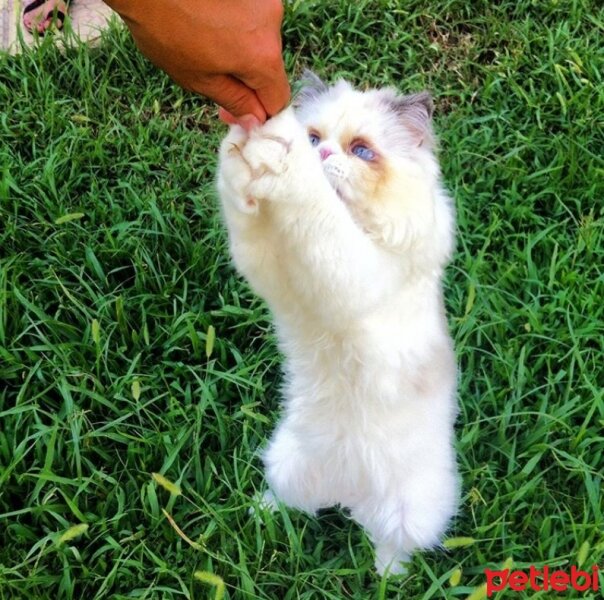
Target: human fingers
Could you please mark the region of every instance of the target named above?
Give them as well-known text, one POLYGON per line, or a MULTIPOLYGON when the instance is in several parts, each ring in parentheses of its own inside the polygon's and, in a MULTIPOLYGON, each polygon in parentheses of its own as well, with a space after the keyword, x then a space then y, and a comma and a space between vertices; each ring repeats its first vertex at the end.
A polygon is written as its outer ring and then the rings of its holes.
POLYGON ((263 35, 256 40, 254 51, 250 53, 250 60, 245 63, 243 72, 234 71, 234 75, 255 91, 267 114, 273 116, 282 110, 290 99, 290 88, 285 70, 282 52, 282 45, 280 29, 283 18, 283 5, 281 0, 264 0, 268 26, 263 31, 263 35))
POLYGON ((221 107, 219 107, 218 116, 221 121, 227 124, 232 125, 237 123, 237 118, 235 117, 225 109, 221 107))
POLYGON ((279 68, 271 72, 267 72, 262 79, 257 85, 252 87, 268 116, 273 116, 282 110, 289 102, 291 93, 289 83, 284 68, 282 60, 281 59, 279 68))
POLYGON ((243 115, 242 117, 238 118, 234 116, 223 108, 220 106, 218 115, 220 120, 227 124, 231 125, 238 124, 248 132, 252 129, 262 124, 254 115, 243 115))
POLYGON ((190 85, 191 90, 207 96, 213 100, 227 111, 233 117, 238 119, 246 115, 251 115, 257 119, 260 123, 264 123, 268 117, 262 104, 253 90, 237 79, 228 75, 215 75, 190 85))

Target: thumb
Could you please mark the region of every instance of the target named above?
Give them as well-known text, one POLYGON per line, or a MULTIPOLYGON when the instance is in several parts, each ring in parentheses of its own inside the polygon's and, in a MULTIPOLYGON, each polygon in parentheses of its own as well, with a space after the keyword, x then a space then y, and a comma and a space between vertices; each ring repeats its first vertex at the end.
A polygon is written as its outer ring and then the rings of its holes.
POLYGON ((202 81, 199 85, 195 84, 189 86, 192 90, 210 98, 236 118, 246 115, 253 115, 262 123, 266 122, 267 116, 265 109, 253 90, 237 79, 231 76, 225 75, 216 75, 202 81))

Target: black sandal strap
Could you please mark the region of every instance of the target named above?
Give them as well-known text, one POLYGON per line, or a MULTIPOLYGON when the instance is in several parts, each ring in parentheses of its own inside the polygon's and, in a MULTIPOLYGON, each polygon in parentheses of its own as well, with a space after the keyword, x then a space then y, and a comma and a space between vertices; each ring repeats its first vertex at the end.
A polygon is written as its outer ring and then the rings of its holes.
POLYGON ((33 2, 32 2, 24 8, 23 14, 25 14, 43 5, 47 0, 33 0, 33 2))

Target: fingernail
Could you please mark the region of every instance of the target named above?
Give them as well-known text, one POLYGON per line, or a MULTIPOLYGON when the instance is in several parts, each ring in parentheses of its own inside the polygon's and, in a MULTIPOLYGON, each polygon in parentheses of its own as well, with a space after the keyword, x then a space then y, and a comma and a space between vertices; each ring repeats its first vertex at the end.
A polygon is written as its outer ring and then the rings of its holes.
POLYGON ((246 114, 238 119, 238 124, 244 129, 249 132, 251 130, 256 127, 259 127, 262 123, 256 116, 252 114, 246 114))
POLYGON ((218 113, 218 118, 223 122, 230 125, 237 123, 237 119, 227 111, 224 108, 220 107, 218 113))

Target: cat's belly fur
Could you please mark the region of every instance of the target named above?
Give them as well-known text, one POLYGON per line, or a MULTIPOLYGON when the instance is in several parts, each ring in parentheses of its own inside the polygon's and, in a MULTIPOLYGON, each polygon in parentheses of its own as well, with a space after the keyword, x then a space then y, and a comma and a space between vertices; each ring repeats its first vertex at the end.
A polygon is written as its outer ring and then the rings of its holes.
POLYGON ((285 371, 286 377, 284 415, 276 434, 291 436, 292 452, 299 454, 301 465, 307 459, 314 472, 307 477, 310 486, 321 488, 328 481, 329 495, 320 503, 325 506, 338 504, 352 508, 366 500, 367 490, 377 497, 390 493, 394 480, 404 487, 406 479, 425 461, 426 452, 430 454, 430 461, 440 469, 454 470, 454 456, 452 444, 453 424, 456 412, 455 395, 456 373, 451 343, 444 330, 420 341, 414 338, 408 326, 389 315, 384 319, 378 317, 354 324, 346 332, 337 334, 311 325, 294 332, 289 327, 281 345, 286 355, 285 371))

